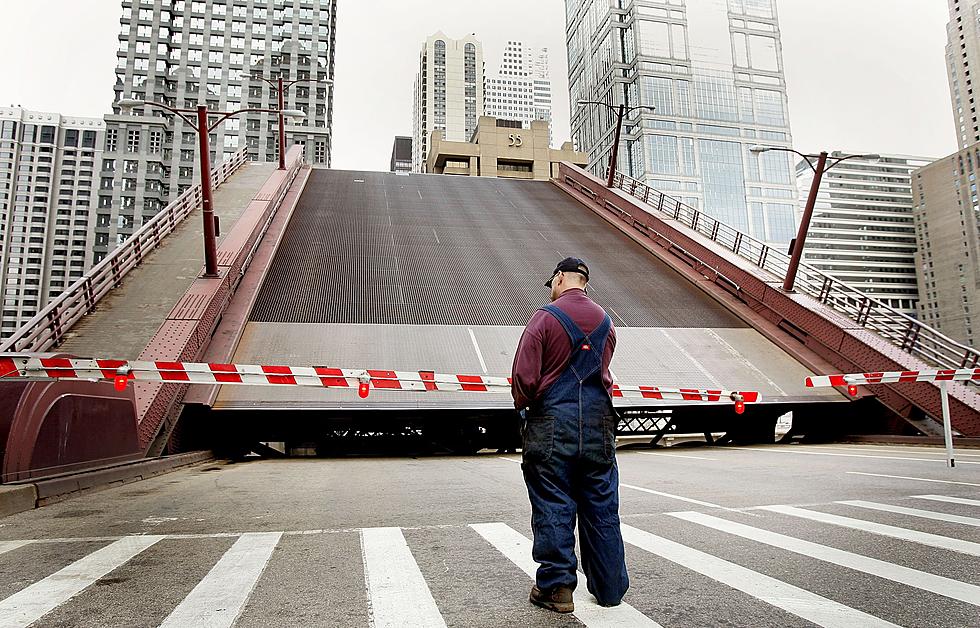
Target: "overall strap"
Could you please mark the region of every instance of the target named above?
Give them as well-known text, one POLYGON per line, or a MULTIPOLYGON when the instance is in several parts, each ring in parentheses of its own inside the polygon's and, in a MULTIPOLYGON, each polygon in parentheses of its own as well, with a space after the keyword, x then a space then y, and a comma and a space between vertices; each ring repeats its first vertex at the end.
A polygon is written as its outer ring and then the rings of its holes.
POLYGON ((561 324, 570 338, 573 347, 581 343, 587 336, 561 308, 553 304, 548 304, 539 309, 546 311, 556 318, 561 324))
POLYGON ((565 312, 552 303, 541 308, 554 316, 563 326, 571 341, 571 347, 567 367, 573 373, 580 384, 600 369, 602 362, 602 351, 611 326, 611 319, 606 315, 602 323, 590 334, 585 334, 571 319, 565 312), (600 341, 599 347, 593 347, 592 335, 596 336, 600 341))

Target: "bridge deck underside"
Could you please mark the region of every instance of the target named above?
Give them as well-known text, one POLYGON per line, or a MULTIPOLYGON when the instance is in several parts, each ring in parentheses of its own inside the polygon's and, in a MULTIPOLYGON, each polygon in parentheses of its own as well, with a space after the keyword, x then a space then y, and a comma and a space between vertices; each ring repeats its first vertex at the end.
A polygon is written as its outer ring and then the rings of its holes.
MULTIPOLYGON (((760 390, 768 401, 843 400, 836 391, 808 392, 801 385, 809 371, 687 281, 550 183, 441 176, 399 176, 390 174, 315 170, 272 265, 235 356, 235 362, 508 375, 522 326, 549 297, 543 283, 559 258, 580 256, 591 265, 591 295, 611 313, 620 340, 611 370, 625 384, 760 390)), ((376 391, 364 402, 353 391, 225 386, 217 399, 216 408, 488 408, 509 406, 509 395, 469 393, 404 393, 376 391)))

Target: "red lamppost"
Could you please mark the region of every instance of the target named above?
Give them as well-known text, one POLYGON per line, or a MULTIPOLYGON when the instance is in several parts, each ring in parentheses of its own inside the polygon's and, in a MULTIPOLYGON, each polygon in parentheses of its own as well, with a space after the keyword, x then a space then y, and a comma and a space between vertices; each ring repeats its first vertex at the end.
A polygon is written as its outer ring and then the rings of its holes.
POLYGON ((329 79, 317 80, 319 79, 296 79, 284 81, 281 75, 274 79, 258 76, 253 76, 252 78, 266 82, 271 87, 277 90, 278 108, 280 112, 278 119, 279 141, 279 170, 285 170, 285 127, 283 111, 284 111, 284 91, 297 83, 304 82, 322 83, 329 86, 333 84, 333 80, 329 79))
POLYGON ((619 147, 621 131, 624 117, 636 110, 646 109, 653 112, 656 107, 648 106, 642 106, 626 107, 623 103, 616 107, 607 103, 598 101, 578 101, 578 105, 598 105, 607 107, 617 113, 617 125, 612 150, 607 185, 608 189, 613 187, 619 147))
POLYGON ((802 157, 814 172, 814 177, 811 185, 807 202, 799 228, 797 237, 790 243, 790 260, 782 289, 788 292, 793 291, 798 268, 802 258, 804 245, 822 178, 824 173, 842 162, 850 159, 859 158, 870 160, 880 160, 880 154, 856 154, 846 155, 838 151, 831 153, 824 151, 816 155, 807 155, 790 148, 780 147, 771 147, 756 145, 750 147, 750 151, 757 154, 770 151, 790 152, 802 157), (834 161, 827 166, 828 157, 834 161), (816 158, 816 165, 812 162, 816 158))
POLYGON ((280 113, 280 121, 283 115, 293 118, 305 118, 305 112, 291 110, 287 111, 268 109, 242 109, 230 112, 209 112, 206 105, 198 105, 196 109, 179 109, 157 102, 127 99, 122 99, 115 104, 125 111, 137 107, 155 107, 169 111, 180 118, 198 133, 200 159, 205 260, 205 278, 215 278, 219 276, 217 268, 215 222, 210 172, 210 158, 209 133, 226 120, 241 113, 280 113), (219 116, 214 123, 210 123, 210 115, 219 116), (196 121, 188 115, 196 113, 196 121))

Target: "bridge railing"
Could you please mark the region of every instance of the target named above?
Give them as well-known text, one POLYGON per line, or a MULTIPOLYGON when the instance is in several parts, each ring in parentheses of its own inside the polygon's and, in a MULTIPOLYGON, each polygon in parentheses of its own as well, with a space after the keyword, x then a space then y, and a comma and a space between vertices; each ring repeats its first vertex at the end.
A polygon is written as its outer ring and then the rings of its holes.
MULTIPOLYGON (((904 351, 929 363, 946 369, 975 368, 980 364, 980 350, 959 343, 931 327, 805 263, 801 262, 795 284, 796 289, 815 298, 823 304, 846 316, 860 326, 886 339, 904 351)), ((678 221, 758 267, 780 277, 785 277, 790 261, 790 256, 682 202, 622 173, 617 173, 614 179, 614 186, 650 206, 657 212, 678 221)))
MULTIPOLYGON (((202 205, 201 188, 198 184, 187 190, 147 222, 121 245, 112 251, 100 262, 94 266, 12 335, 0 344, 0 352, 43 352, 58 344, 66 332, 80 319, 92 311, 101 299, 120 284, 125 275, 144 260, 188 215, 202 205)), ((212 186, 216 187, 224 182, 239 168, 248 161, 247 149, 243 148, 213 169, 211 174, 212 186)))

